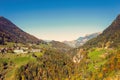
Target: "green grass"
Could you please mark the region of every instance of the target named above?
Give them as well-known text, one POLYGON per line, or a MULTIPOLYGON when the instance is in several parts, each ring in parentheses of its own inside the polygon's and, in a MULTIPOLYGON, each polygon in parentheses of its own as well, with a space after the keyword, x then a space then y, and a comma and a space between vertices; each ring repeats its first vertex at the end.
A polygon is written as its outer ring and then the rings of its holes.
MULTIPOLYGON (((20 68, 21 66, 26 64, 30 62, 37 62, 36 58, 32 56, 33 53, 32 53, 26 54, 15 54, 9 53, 2 55, 0 52, 0 64, 1 68, 0 66, 0 72, 4 71, 3 70, 3 66, 2 68, 3 64, 3 63, 7 63, 8 65, 6 76, 6 80, 12 79, 10 78, 13 77, 14 74, 17 68, 20 68), (12 63, 12 65, 9 64, 12 63)), ((38 57, 40 57, 44 54, 42 53, 34 53, 34 54, 38 57)))
POLYGON ((99 68, 100 66, 105 64, 107 61, 106 59, 99 58, 101 57, 99 56, 103 54, 107 51, 103 49, 97 49, 91 52, 89 52, 88 56, 90 57, 91 63, 88 65, 89 69, 87 70, 92 71, 94 71, 92 72, 96 71, 95 67, 99 68))
POLYGON ((106 50, 102 49, 100 50, 96 50, 91 52, 90 51, 88 55, 92 61, 96 61, 96 60, 100 59, 100 57, 98 57, 106 52, 106 50))
POLYGON ((111 50, 107 49, 108 50, 104 49, 96 49, 93 51, 89 52, 88 56, 90 57, 91 63, 90 65, 89 63, 89 70, 92 70, 90 71, 94 70, 94 66, 100 67, 100 66, 105 64, 107 61, 107 60, 108 59, 99 57, 103 54, 108 53, 110 56, 110 54, 115 52, 115 50, 111 50))
POLYGON ((44 53, 37 52, 35 53, 34 53, 37 57, 41 57, 43 54, 44 53))

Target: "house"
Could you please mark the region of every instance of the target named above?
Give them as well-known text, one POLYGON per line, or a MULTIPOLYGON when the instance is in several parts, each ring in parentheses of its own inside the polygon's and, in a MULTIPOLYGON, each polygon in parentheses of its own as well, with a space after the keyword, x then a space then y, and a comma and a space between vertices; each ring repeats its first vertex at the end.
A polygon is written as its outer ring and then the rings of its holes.
POLYGON ((23 53, 28 53, 28 52, 21 49, 17 49, 13 50, 13 52, 18 54, 23 53))

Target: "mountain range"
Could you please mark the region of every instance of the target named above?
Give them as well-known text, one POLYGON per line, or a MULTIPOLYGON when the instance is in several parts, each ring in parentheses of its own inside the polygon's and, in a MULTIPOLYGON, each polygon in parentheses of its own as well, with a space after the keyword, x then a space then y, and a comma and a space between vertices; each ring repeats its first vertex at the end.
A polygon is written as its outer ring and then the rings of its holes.
POLYGON ((66 41, 62 42, 70 46, 75 48, 76 47, 82 46, 84 44, 89 40, 96 37, 102 33, 100 32, 95 33, 89 34, 83 37, 79 37, 78 39, 71 41, 66 41))
MULTIPOLYGON (((25 32, 25 31, 22 30, 9 20, 1 16, 0 19, 0 38, 1 36, 0 40, 0 44, 4 44, 4 41, 9 42, 13 42, 28 43, 34 43, 47 42, 42 40, 41 40, 32 35, 30 35, 30 34, 25 32)), ((57 44, 56 45, 61 43, 62 47, 65 46, 68 50, 68 46, 69 48, 72 47, 77 47, 81 46, 89 40, 99 35, 101 33, 92 33, 94 34, 87 35, 84 37, 79 37, 77 40, 69 41, 60 42, 56 41, 49 41, 54 47, 55 45, 53 44, 57 44)), ((59 47, 60 49, 60 46, 59 47)))
MULTIPOLYGON (((120 78, 119 76, 120 72, 120 15, 118 15, 116 19, 112 22, 113 23, 101 33, 95 33, 88 35, 84 37, 80 37, 72 42, 62 42, 64 43, 57 41, 49 41, 45 44, 37 45, 33 45, 34 47, 39 46, 39 47, 43 47, 42 51, 40 53, 36 53, 22 54, 18 55, 10 53, 6 54, 0 54, 0 79, 11 80, 62 80, 119 80, 120 78), (73 46, 73 43, 75 48, 71 48, 70 46, 73 46)), ((19 28, 10 21, 3 17, 0 17, 0 31, 1 41, 19 42, 34 43, 41 41, 35 37, 25 32, 19 28)))

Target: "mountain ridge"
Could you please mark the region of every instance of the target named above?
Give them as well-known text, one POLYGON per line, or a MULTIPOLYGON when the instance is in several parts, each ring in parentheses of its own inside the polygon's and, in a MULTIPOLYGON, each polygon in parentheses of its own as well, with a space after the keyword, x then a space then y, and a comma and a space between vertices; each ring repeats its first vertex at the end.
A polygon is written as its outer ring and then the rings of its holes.
POLYGON ((120 15, 118 15, 115 20, 111 23, 112 24, 108 26, 103 32, 103 33, 96 37, 97 38, 92 39, 85 43, 86 44, 82 47, 90 48, 91 47, 109 47, 107 48, 114 47, 118 47, 119 45, 117 44, 120 44, 120 15), (106 45, 109 43, 109 46, 106 45))
POLYGON ((95 32, 97 33, 88 34, 82 37, 79 37, 78 39, 71 41, 65 41, 62 43, 64 43, 72 47, 78 47, 83 45, 89 40, 96 37, 102 33, 100 32, 95 32))
POLYGON ((9 20, 2 16, 0 18, 0 36, 4 36, 6 39, 6 41, 11 42, 16 42, 27 43, 25 42, 32 43, 37 43, 41 41, 43 41, 30 34, 25 32, 21 29, 18 27, 13 23, 9 20))
POLYGON ((114 21, 102 32, 104 33, 102 33, 98 36, 97 37, 90 40, 85 43, 84 45, 69 51, 68 53, 71 57, 74 63, 79 64, 78 72, 79 70, 81 74, 81 78, 79 79, 96 80, 119 80, 118 74, 120 74, 120 15, 118 15, 114 21))

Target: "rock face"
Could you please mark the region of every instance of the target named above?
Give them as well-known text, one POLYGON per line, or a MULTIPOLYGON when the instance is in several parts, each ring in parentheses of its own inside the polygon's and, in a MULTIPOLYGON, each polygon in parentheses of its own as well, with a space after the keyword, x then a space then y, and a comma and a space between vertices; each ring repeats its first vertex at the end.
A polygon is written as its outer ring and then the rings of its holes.
POLYGON ((84 53, 83 49, 80 49, 77 54, 73 57, 73 62, 76 63, 80 63, 81 59, 82 60, 84 56, 83 52, 84 53))
POLYGON ((36 43, 42 41, 33 36, 25 32, 19 28, 9 20, 3 17, 0 17, 0 36, 2 41, 3 37, 4 37, 6 41, 11 42, 15 42, 28 43, 36 43))

